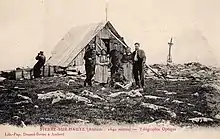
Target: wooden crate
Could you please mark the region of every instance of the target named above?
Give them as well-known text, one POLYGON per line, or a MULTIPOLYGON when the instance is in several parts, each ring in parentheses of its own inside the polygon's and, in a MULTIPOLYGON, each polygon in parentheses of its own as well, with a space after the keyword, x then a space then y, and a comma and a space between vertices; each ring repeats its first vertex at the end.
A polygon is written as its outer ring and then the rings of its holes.
POLYGON ((15 80, 16 78, 16 74, 15 70, 10 70, 12 71, 3 71, 1 72, 1 76, 10 80, 15 80))
POLYGON ((53 66, 49 66, 50 71, 49 69, 50 73, 49 71, 49 76, 54 76, 55 74, 55 67, 53 66))
POLYGON ((41 70, 41 76, 45 77, 49 77, 54 76, 55 72, 55 67, 53 66, 46 65, 42 67, 41 70))
POLYGON ((41 69, 41 76, 44 77, 48 77, 48 66, 43 66, 41 69))
POLYGON ((23 70, 23 78, 26 79, 32 79, 32 70, 28 70, 30 69, 26 70, 23 70))
POLYGON ((21 69, 17 70, 15 72, 15 79, 18 80, 23 78, 23 70, 21 69))
POLYGON ((15 70, 15 78, 16 80, 23 79, 32 79, 33 74, 31 69, 17 69, 19 70, 15 70))

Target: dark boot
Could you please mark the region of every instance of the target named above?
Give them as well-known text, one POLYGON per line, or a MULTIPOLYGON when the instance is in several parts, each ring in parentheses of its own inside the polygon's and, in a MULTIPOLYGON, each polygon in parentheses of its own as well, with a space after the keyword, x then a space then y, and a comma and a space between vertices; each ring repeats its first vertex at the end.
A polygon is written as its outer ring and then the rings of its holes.
POLYGON ((92 82, 90 80, 88 83, 89 86, 92 86, 92 82))
POLYGON ((84 87, 86 87, 86 81, 84 81, 84 87))
POLYGON ((140 88, 138 87, 140 87, 139 81, 134 82, 136 83, 136 87, 140 88))
POLYGON ((143 89, 144 86, 144 81, 141 81, 141 85, 143 89))

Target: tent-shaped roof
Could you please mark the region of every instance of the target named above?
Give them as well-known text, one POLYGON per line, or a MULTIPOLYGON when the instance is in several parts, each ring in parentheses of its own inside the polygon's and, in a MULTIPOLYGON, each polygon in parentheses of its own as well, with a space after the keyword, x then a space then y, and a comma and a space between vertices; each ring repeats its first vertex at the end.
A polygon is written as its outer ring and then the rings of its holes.
POLYGON ((86 25, 73 27, 60 41, 55 47, 52 51, 52 55, 50 59, 46 62, 50 65, 56 66, 67 67, 82 49, 95 37, 100 30, 102 30, 106 25, 116 37, 120 38, 120 36, 109 21, 107 22, 94 23, 92 24, 86 25))
POLYGON ((177 35, 176 36, 176 44, 174 45, 172 54, 173 56, 174 62, 178 63, 197 62, 201 63, 202 64, 210 66, 214 66, 218 65, 218 60, 212 47, 209 43, 208 39, 206 38, 200 30, 194 29, 192 29, 188 28, 190 29, 185 29, 182 31, 177 35))

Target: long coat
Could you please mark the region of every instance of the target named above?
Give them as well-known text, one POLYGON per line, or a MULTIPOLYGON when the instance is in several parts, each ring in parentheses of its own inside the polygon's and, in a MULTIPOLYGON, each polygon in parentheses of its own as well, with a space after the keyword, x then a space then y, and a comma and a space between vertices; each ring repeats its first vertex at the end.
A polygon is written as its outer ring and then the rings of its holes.
POLYGON ((124 76, 127 81, 133 81, 133 76, 132 67, 133 69, 132 64, 132 54, 124 54, 122 60, 123 72, 124 76))
MULTIPOLYGON (((143 61, 144 63, 146 61, 146 57, 145 52, 141 49, 140 48, 137 52, 137 55, 138 61, 141 65, 143 61)), ((136 51, 135 50, 132 54, 132 60, 134 63, 134 59, 135 53, 136 51)))
POLYGON ((108 79, 110 76, 108 69, 109 60, 107 56, 103 55, 101 55, 100 57, 99 55, 99 60, 97 60, 96 70, 95 75, 95 81, 99 82, 100 83, 107 83, 108 81, 108 79))

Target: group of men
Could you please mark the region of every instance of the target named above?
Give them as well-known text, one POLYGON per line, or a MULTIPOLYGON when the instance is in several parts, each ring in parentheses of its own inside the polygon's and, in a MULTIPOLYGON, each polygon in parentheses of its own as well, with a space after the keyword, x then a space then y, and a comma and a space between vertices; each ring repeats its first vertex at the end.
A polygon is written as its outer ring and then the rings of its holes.
MULTIPOLYGON (((146 60, 145 52, 141 49, 140 48, 140 43, 135 43, 135 48, 134 52, 129 55, 127 54, 129 53, 124 54, 123 53, 121 57, 121 53, 117 50, 117 44, 116 42, 113 46, 112 50, 110 52, 110 60, 111 78, 113 79, 115 75, 121 71, 121 60, 126 59, 127 61, 131 61, 133 66, 133 78, 134 76, 136 86, 140 87, 144 87, 144 67, 146 60)), ((95 44, 93 43, 91 43, 86 51, 84 56, 86 73, 86 78, 84 82, 84 86, 88 85, 92 86, 92 79, 95 74, 96 58, 96 53, 95 44)))
MULTIPOLYGON (((124 69, 120 69, 122 68, 121 63, 122 60, 130 61, 132 63, 133 67, 132 71, 136 86, 140 87, 144 87, 144 67, 146 60, 145 52, 141 49, 140 48, 140 43, 134 43, 135 49, 133 53, 130 53, 128 50, 127 53, 121 55, 121 54, 117 49, 117 44, 116 42, 113 46, 112 50, 110 52, 110 62, 111 76, 112 80, 116 75, 116 74, 121 72, 124 69)), ((95 74, 96 58, 96 50, 94 42, 93 44, 92 42, 86 50, 84 56, 85 64, 86 78, 84 82, 84 86, 86 86, 88 84, 90 86, 92 86, 92 79, 95 74)), ((36 78, 40 77, 41 72, 41 68, 44 66, 46 59, 46 58, 43 53, 43 51, 40 51, 36 57, 35 59, 38 60, 33 69, 34 73, 34 78, 36 78)))

